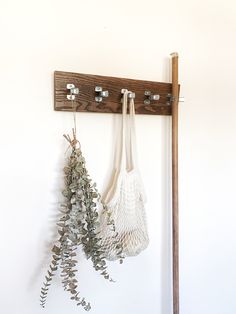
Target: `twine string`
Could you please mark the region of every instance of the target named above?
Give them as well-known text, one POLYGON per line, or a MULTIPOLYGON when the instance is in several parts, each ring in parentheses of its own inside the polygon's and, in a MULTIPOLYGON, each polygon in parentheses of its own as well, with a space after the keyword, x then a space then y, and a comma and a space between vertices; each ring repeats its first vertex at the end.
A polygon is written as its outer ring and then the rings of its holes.
POLYGON ((67 135, 65 134, 63 135, 65 139, 69 142, 69 144, 68 148, 67 148, 65 153, 67 153, 68 150, 71 146, 74 149, 76 149, 77 144, 79 144, 79 150, 81 146, 79 141, 78 141, 76 136, 77 132, 77 128, 76 113, 76 108, 74 100, 71 100, 72 104, 73 120, 74 127, 72 129, 72 139, 68 133, 67 135))

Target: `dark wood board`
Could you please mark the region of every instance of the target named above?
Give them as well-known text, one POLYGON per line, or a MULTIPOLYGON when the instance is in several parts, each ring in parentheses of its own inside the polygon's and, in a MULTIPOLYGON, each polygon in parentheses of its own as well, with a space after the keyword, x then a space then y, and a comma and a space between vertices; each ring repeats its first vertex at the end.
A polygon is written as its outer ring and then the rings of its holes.
POLYGON ((70 82, 80 89, 80 94, 75 96, 74 107, 76 111, 83 112, 119 113, 121 113, 121 89, 125 88, 135 93, 135 109, 137 114, 168 115, 172 115, 172 106, 169 102, 168 94, 171 94, 172 90, 172 83, 163 83, 150 81, 121 78, 96 75, 75 73, 67 72, 55 71, 54 76, 54 109, 57 111, 72 111, 72 102, 65 96, 70 93, 65 86, 70 82), (109 98, 103 98, 102 104, 95 101, 96 92, 95 91, 95 86, 101 86, 105 90, 109 90, 109 98), (156 101, 152 101, 150 105, 144 104, 144 99, 146 99, 144 92, 149 89, 154 94, 160 94, 160 100, 156 101))

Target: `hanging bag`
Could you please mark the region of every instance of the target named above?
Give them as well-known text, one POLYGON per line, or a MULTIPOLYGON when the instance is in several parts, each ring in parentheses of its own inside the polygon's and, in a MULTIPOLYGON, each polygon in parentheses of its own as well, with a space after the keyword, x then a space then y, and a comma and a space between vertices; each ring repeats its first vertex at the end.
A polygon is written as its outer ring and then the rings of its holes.
MULTIPOLYGON (((117 242, 121 248, 123 256, 134 256, 138 254, 148 246, 149 240, 147 230, 146 218, 144 205, 145 201, 145 195, 140 174, 137 167, 136 153, 135 122, 135 108, 133 98, 129 99, 129 115, 127 115, 127 106, 129 91, 125 90, 123 99, 122 116, 122 139, 120 164, 119 164, 112 182, 103 200, 114 223, 116 235, 114 240, 114 233, 105 223, 101 223, 101 237, 106 258, 110 260, 114 260, 119 258, 117 250, 117 242)), ((101 217, 101 221, 104 221, 105 217, 101 217)))

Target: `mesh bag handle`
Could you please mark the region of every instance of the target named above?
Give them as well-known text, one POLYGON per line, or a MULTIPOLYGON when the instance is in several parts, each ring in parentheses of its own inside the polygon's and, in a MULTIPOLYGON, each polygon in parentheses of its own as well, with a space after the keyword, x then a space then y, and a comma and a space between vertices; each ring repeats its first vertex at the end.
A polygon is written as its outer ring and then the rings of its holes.
POLYGON ((133 98, 130 99, 129 104, 129 114, 127 114, 128 106, 128 96, 131 92, 127 90, 125 90, 123 98, 122 115, 122 140, 121 151, 122 149, 121 155, 120 168, 123 170, 131 170, 135 168, 136 168, 137 164, 136 149, 136 143, 135 120, 135 109, 134 102, 133 98))

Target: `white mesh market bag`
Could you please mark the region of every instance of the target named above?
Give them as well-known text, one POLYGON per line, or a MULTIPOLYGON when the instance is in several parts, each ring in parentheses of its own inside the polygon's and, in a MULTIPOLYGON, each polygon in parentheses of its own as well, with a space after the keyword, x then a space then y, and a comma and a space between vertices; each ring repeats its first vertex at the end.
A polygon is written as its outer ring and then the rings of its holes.
POLYGON ((141 178, 137 166, 136 156, 135 121, 135 110, 133 98, 129 99, 129 115, 127 115, 127 104, 129 91, 125 90, 123 99, 122 118, 122 142, 119 163, 109 189, 103 199, 103 201, 107 208, 111 218, 114 222, 116 235, 114 242, 114 233, 111 229, 105 222, 105 217, 101 216, 101 234, 102 242, 106 258, 109 260, 119 259, 117 247, 117 243, 122 247, 122 256, 134 256, 138 254, 148 246, 149 240, 147 230, 146 218, 144 205, 145 201, 145 195, 141 178))

